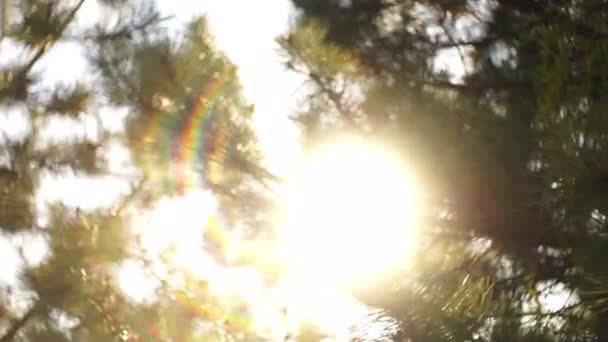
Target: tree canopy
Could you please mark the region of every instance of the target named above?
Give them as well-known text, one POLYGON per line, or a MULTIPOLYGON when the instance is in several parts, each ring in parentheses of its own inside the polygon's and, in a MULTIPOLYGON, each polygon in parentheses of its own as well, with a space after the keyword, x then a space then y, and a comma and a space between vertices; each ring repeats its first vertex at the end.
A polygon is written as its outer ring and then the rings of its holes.
MULTIPOLYGON (((279 191, 284 181, 267 169, 253 124, 255 109, 243 96, 237 68, 217 46, 206 17, 195 17, 184 26, 170 28, 152 1, 121 0, 0 1, 0 246, 9 260, 0 269, 0 341, 343 341, 316 323, 301 319, 289 328, 290 308, 258 293, 231 293, 233 287, 272 289, 288 275, 288 262, 279 255, 281 236, 277 213, 288 199, 279 191), (168 240, 183 226, 197 226, 186 238, 197 250, 184 265, 177 244, 164 241, 156 251, 149 244, 153 224, 147 221, 163 204, 196 193, 197 219, 170 214, 160 240, 168 240), (83 186, 76 204, 61 198, 72 180, 116 186, 108 203, 90 204, 104 197, 83 186), (139 273, 147 286, 135 284, 142 298, 127 294, 121 273, 139 273), (48 66, 48 57, 63 52, 67 65, 61 71, 48 66), (76 51, 86 70, 73 76, 71 51, 76 51), (210 273, 241 272, 216 282, 210 273), (95 16, 85 17, 86 6, 93 6, 95 16), (54 197, 48 197, 48 184, 55 184, 54 197), (208 273, 202 276, 191 269, 192 264, 208 273)), ((607 341, 608 270, 603 263, 607 255, 608 176, 607 169, 608 118, 603 111, 608 103, 608 4, 602 1, 428 0, 291 0, 296 9, 292 27, 277 40, 287 70, 305 75, 304 95, 292 117, 302 131, 304 153, 344 135, 361 137, 390 149, 406 162, 423 190, 416 199, 421 218, 412 241, 403 241, 403 248, 412 248, 412 261, 402 267, 379 271, 364 282, 348 282, 343 289, 365 306, 366 314, 343 339, 355 341, 607 341)), ((357 187, 379 183, 371 174, 345 190, 358 197, 357 187)), ((305 246, 313 257, 331 234, 321 231, 317 245, 305 246)), ((292 298, 314 293, 303 278, 292 298)), ((406 203, 387 203, 389 198, 368 199, 407 212, 406 203)), ((371 257, 372 248, 359 252, 371 257)), ((339 242, 335 254, 343 253, 339 242)))
POLYGON ((603 340, 605 336, 603 302, 604 272, 602 252, 605 248, 604 165, 605 108, 606 6, 601 2, 555 1, 331 1, 293 0, 302 13, 291 33, 279 40, 286 51, 287 66, 308 76, 312 87, 310 105, 298 117, 309 132, 323 132, 340 126, 377 139, 388 139, 419 170, 428 192, 424 244, 415 271, 379 280, 376 288, 355 291, 365 302, 384 309, 400 321, 404 340, 425 341, 603 340), (438 67, 440 59, 451 55, 452 70, 438 67), (461 75, 452 73, 460 64, 465 72, 461 75), (389 286, 395 292, 378 291, 389 286), (560 295, 547 300, 552 291, 560 295))

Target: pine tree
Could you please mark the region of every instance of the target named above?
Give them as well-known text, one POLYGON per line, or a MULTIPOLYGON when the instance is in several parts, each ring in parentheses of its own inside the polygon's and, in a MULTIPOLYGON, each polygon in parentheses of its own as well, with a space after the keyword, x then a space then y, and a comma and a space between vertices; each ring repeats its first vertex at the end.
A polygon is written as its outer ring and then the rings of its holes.
POLYGON ((480 340, 486 341, 545 340, 584 341, 605 338, 603 301, 605 267, 601 265, 605 225, 604 156, 605 117, 603 113, 606 85, 606 6, 601 2, 553 1, 375 1, 371 0, 335 1, 293 0, 294 4, 303 11, 292 33, 280 39, 290 68, 308 75, 313 89, 309 107, 297 118, 311 134, 320 135, 336 126, 378 139, 391 141, 424 176, 428 200, 424 236, 424 254, 411 274, 387 277, 375 288, 354 291, 365 302, 382 308, 400 320, 404 337, 415 341, 480 340), (458 56, 453 64, 464 63, 467 72, 461 79, 435 67, 434 58, 448 50, 458 56), (553 313, 542 309, 542 299, 551 286, 563 286, 562 295, 572 301, 553 313), (388 295, 384 289, 395 287, 403 277, 409 279, 408 285, 388 295))
POLYGON ((255 234, 266 218, 251 213, 265 211, 264 184, 273 176, 259 165, 260 156, 250 124, 252 111, 241 96, 235 67, 215 48, 204 18, 197 19, 174 36, 163 27, 163 20, 151 2, 120 0, 97 0, 101 17, 80 27, 77 22, 86 1, 57 1, 31 0, 19 2, 2 1, 2 43, 11 43, 23 50, 22 59, 0 70, 0 112, 10 118, 0 140, 0 234, 20 249, 18 282, 2 285, 0 296, 0 341, 153 341, 157 340, 204 341, 261 340, 247 325, 239 325, 227 318, 236 310, 209 292, 205 281, 193 278, 182 270, 166 268, 164 275, 139 244, 140 238, 132 228, 134 214, 150 210, 160 197, 180 194, 202 185, 217 195, 230 227, 240 223, 249 234, 255 234), (46 179, 71 176, 91 179, 109 177, 127 184, 130 190, 108 208, 85 209, 58 202, 39 204, 40 189, 46 179), (93 76, 80 79, 74 84, 61 83, 41 86, 40 70, 44 70, 44 56, 67 42, 78 44, 86 53, 93 76), (115 272, 121 264, 134 259, 158 286, 155 296, 142 304, 122 293, 115 272), (130 150, 137 173, 116 174, 108 150, 114 145, 125 146, 130 150), (195 132, 199 134, 179 145, 180 128, 195 109, 214 107, 201 114, 207 126, 195 132), (126 132, 116 131, 104 126, 103 110, 127 109, 126 132), (20 133, 14 133, 11 124, 23 120, 27 129, 20 133), (94 134, 82 128, 95 122, 94 134), (66 128, 54 130, 54 122, 62 122, 66 128), (188 181, 195 177, 203 180, 199 183, 188 181), (154 132, 145 130, 156 124, 154 132), (32 244, 43 240, 42 247, 32 244))

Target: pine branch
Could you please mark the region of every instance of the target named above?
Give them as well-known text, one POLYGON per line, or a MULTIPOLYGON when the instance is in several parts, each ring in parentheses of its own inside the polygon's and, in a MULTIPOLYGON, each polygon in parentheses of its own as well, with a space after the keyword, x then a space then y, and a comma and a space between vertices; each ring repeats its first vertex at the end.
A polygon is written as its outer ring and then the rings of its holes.
POLYGON ((467 66, 465 55, 462 49, 462 45, 458 45, 456 40, 451 33, 449 29, 445 24, 445 19, 442 19, 440 26, 450 41, 455 47, 458 53, 461 60, 461 62, 466 74, 467 66))
POLYGON ((39 59, 46 53, 63 34, 64 32, 75 17, 75 16, 82 6, 85 0, 80 0, 77 5, 73 8, 59 27, 56 33, 49 35, 42 44, 39 48, 35 55, 30 60, 20 72, 24 75, 28 73, 39 59))
POLYGON ((120 200, 120 201, 112 210, 115 216, 122 216, 124 210, 132 203, 137 199, 137 197, 143 189, 147 179, 143 178, 131 187, 132 188, 129 194, 120 200))
POLYGON ((13 341, 16 336, 21 329, 34 317, 38 310, 37 303, 28 310, 24 316, 13 324, 4 335, 0 338, 0 342, 9 342, 13 341))
MULTIPOLYGON (((452 48, 457 48, 467 46, 476 47, 478 48, 485 47, 502 38, 494 35, 488 35, 482 38, 477 39, 473 40, 457 40, 452 37, 449 37, 449 41, 445 42, 445 41, 442 42, 434 41, 422 34, 418 34, 415 38, 422 40, 424 43, 429 44, 439 49, 452 48)), ((443 29, 446 30, 445 26, 443 29)))
POLYGON ((315 73, 309 73, 308 76, 326 96, 327 96, 334 107, 340 114, 347 123, 354 128, 358 128, 358 125, 354 119, 354 113, 343 105, 341 95, 332 89, 322 80, 320 76, 315 73))
POLYGON ((9 7, 8 9, 9 4, 8 0, 0 0, 0 20, 2 21, 0 25, 0 42, 2 41, 5 36, 7 32, 8 27, 9 7))
POLYGON ((531 312, 531 311, 516 313, 502 313, 490 315, 484 315, 480 318, 488 319, 486 318, 494 318, 504 320, 513 320, 517 321, 523 318, 546 318, 563 317, 577 309, 584 308, 585 303, 581 302, 577 302, 577 303, 565 306, 555 311, 538 312, 538 311, 531 312))
POLYGON ((492 83, 465 83, 461 84, 443 80, 427 80, 413 76, 404 75, 400 78, 407 83, 411 83, 424 86, 428 86, 433 88, 448 89, 460 91, 477 91, 492 90, 515 89, 529 86, 531 83, 524 81, 508 81, 492 83))
MULTIPOLYGON (((554 15, 553 22, 568 23, 572 25, 575 29, 577 34, 587 37, 599 39, 608 39, 608 32, 601 31, 584 21, 573 19, 569 13, 561 11, 561 8, 555 5, 548 5, 542 2, 511 0, 501 0, 497 2, 502 6, 533 16, 536 15, 544 15, 540 17, 540 23, 536 22, 536 25, 540 24, 543 25, 551 24, 549 15, 554 15), (548 13, 545 11, 547 7, 549 8, 553 7, 554 11, 548 13)), ((593 7, 598 9, 602 7, 601 2, 593 7)))
POLYGON ((296 61, 292 60, 287 62, 287 68, 296 72, 304 75, 309 79, 313 81, 319 90, 323 92, 327 96, 331 103, 345 121, 353 128, 358 130, 359 126, 354 119, 354 113, 343 105, 341 98, 341 94, 335 91, 315 72, 308 67, 306 67, 306 58, 302 56, 297 47, 292 46, 288 37, 288 39, 283 42, 282 45, 287 51, 295 56, 296 60, 299 59, 300 63, 304 65, 303 69, 298 68, 296 65, 296 61))
POLYGON ((132 26, 122 27, 109 32, 100 32, 96 34, 87 34, 83 36, 71 36, 67 39, 79 40, 103 42, 107 42, 117 40, 124 38, 130 38, 134 32, 143 32, 151 26, 159 23, 165 21, 172 19, 174 17, 170 16, 160 17, 159 13, 155 13, 142 21, 132 26))

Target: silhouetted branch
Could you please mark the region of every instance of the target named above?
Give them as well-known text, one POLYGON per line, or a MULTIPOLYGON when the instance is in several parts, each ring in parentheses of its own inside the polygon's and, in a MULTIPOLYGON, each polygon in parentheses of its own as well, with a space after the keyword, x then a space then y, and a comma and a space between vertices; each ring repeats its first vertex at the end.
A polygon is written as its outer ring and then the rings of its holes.
POLYGON ((146 18, 139 23, 130 26, 126 26, 106 32, 93 33, 82 36, 72 36, 67 39, 106 42, 126 38, 131 38, 132 34, 138 32, 143 32, 153 25, 172 19, 174 16, 168 16, 162 17, 157 13, 156 13, 146 18))
POLYGON ((60 38, 68 26, 73 20, 76 14, 83 5, 85 0, 80 0, 77 5, 73 8, 59 27, 59 30, 55 33, 48 36, 39 48, 35 55, 30 60, 21 71, 23 74, 27 74, 38 60, 52 47, 55 41, 60 38))
POLYGON ((334 107, 340 114, 343 119, 350 125, 354 128, 359 128, 354 118, 354 113, 343 105, 341 95, 329 87, 321 78, 321 77, 314 73, 309 73, 308 76, 317 86, 328 98, 334 107))
POLYGON ((30 319, 32 319, 37 312, 39 307, 35 304, 26 312, 24 316, 14 323, 8 330, 0 339, 0 342, 9 342, 13 341, 16 336, 21 329, 28 323, 30 319))

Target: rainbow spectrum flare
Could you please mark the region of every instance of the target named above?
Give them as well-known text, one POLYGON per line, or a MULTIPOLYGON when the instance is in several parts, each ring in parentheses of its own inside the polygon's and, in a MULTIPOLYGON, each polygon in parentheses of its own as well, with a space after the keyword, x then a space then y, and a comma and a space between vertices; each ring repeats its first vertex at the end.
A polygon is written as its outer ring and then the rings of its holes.
POLYGON ((152 155, 145 159, 148 161, 145 166, 147 172, 153 172, 160 166, 153 161, 159 157, 162 162, 169 166, 170 170, 163 170, 159 174, 167 173, 164 179, 165 190, 175 190, 182 195, 186 189, 202 186, 204 182, 203 169, 206 162, 212 158, 217 161, 221 160, 227 143, 229 134, 219 127, 214 127, 213 122, 218 120, 216 109, 218 101, 235 81, 234 70, 226 66, 221 72, 214 73, 211 79, 197 96, 193 96, 187 106, 185 115, 172 115, 156 111, 146 114, 147 120, 140 141, 154 149, 146 151, 152 155))
MULTIPOLYGON (((183 113, 169 113, 158 111, 146 113, 144 127, 138 141, 146 147, 144 163, 145 172, 152 173, 155 180, 162 180, 166 190, 175 191, 182 194, 189 189, 203 186, 205 182, 204 167, 208 162, 219 163, 224 159, 224 152, 231 139, 231 134, 224 126, 216 124, 221 114, 219 106, 223 97, 228 97, 236 79, 234 68, 226 67, 220 71, 215 73, 196 95, 191 96, 183 113), (162 167, 168 167, 168 169, 158 169, 162 167)), ((178 290, 174 294, 174 302, 192 314, 201 318, 224 323, 228 330, 245 331, 251 327, 253 320, 251 309, 246 303, 235 307, 224 307, 203 302, 178 290)), ((224 248, 233 243, 224 228, 225 224, 221 217, 210 217, 206 233, 205 240, 224 248)), ((156 325, 152 323, 138 329, 149 337, 158 339, 167 338, 168 330, 161 324, 156 325)))

